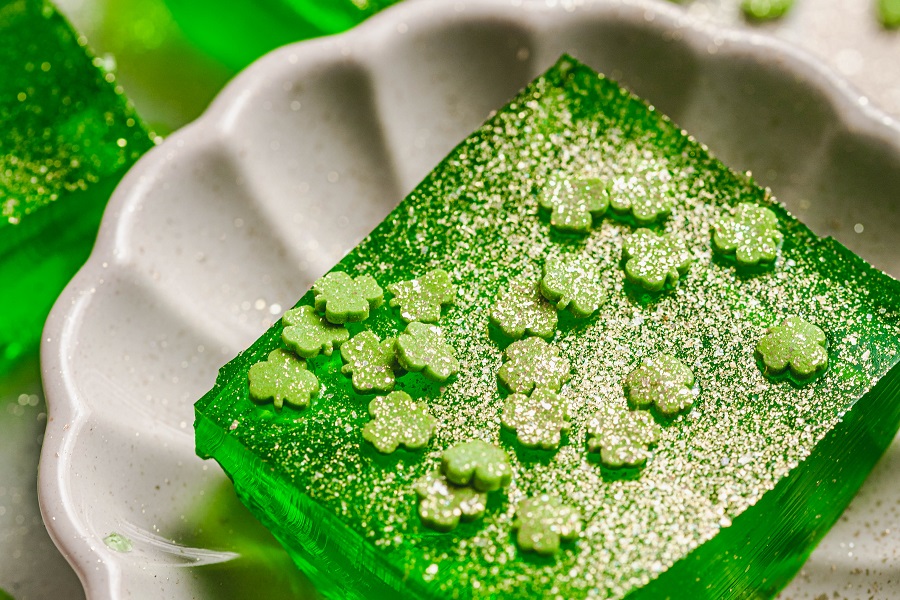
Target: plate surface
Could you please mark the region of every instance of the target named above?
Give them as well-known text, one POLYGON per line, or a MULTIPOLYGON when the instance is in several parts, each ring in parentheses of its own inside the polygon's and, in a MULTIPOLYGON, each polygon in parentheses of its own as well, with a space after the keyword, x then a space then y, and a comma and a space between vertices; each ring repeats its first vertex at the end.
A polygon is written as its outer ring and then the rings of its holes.
MULTIPOLYGON (((734 169, 750 170, 819 235, 846 232, 848 223, 866 223, 865 233, 837 237, 861 256, 895 276, 900 275, 900 251, 894 243, 900 216, 900 126, 864 102, 840 80, 802 54, 762 36, 711 28, 692 21, 675 7, 650 0, 557 3, 517 0, 423 1, 400 4, 345 35, 286 47, 261 59, 230 84, 204 116, 146 155, 122 181, 107 210, 94 253, 57 303, 45 329, 41 358, 50 413, 41 460, 40 503, 51 535, 78 572, 91 598, 148 598, 239 597, 242 584, 286 562, 229 497, 230 485, 215 463, 201 461, 193 453, 193 402, 213 385, 217 369, 254 340, 324 272, 361 239, 453 146, 566 51, 626 85, 670 116, 734 169)), ((900 461, 896 443, 844 518, 829 535, 785 595, 800 598, 835 592, 851 597, 900 597, 899 542, 890 532, 900 529, 900 491, 888 474, 900 461)), ((303 581, 287 576, 282 584, 298 593, 309 593, 303 581)))

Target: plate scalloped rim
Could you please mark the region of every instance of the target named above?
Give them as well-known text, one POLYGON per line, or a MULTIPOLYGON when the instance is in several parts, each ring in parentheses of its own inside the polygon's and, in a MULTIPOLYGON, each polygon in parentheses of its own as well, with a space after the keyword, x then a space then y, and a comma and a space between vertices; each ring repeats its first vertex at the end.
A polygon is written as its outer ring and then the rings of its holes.
MULTIPOLYGON (((123 262, 130 253, 127 222, 135 217, 133 206, 155 178, 165 175, 167 155, 191 144, 228 144, 236 117, 268 80, 290 71, 293 78, 336 60, 356 60, 365 67, 378 60, 380 52, 371 52, 373 45, 388 40, 394 46, 402 46, 404 37, 390 34, 420 24, 437 24, 464 14, 466 19, 511 22, 538 34, 549 24, 561 28, 573 22, 573 14, 584 21, 608 19, 645 20, 648 26, 677 29, 694 52, 705 52, 712 42, 721 54, 751 55, 769 61, 813 87, 837 113, 846 129, 896 148, 900 147, 900 124, 874 107, 841 78, 802 51, 761 34, 726 29, 697 22, 675 6, 648 0, 600 0, 582 3, 573 13, 574 2, 548 7, 546 3, 527 0, 475 0, 455 2, 421 0, 399 4, 345 34, 291 45, 270 53, 246 69, 220 93, 206 113, 144 156, 117 187, 104 216, 96 245, 88 261, 60 296, 47 322, 43 337, 41 358, 49 415, 40 463, 39 490, 42 514, 54 541, 76 570, 90 598, 121 598, 136 582, 125 581, 116 554, 107 550, 73 509, 87 500, 73 497, 71 485, 73 447, 86 429, 110 426, 83 398, 71 359, 78 348, 79 333, 85 311, 100 291, 96 284, 108 273, 108 266, 123 262)), ((229 337, 224 333, 223 346, 239 347, 246 334, 229 337)), ((193 448, 181 439, 179 449, 193 448)))

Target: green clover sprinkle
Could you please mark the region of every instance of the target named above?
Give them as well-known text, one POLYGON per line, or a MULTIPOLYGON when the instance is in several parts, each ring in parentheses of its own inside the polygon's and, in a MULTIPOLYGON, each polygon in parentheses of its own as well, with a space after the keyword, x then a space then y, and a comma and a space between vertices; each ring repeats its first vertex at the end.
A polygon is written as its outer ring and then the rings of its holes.
POLYGON ((882 24, 887 28, 896 28, 900 27, 900 0, 879 0, 877 6, 878 16, 882 24))
POLYGON ((596 268, 586 263, 585 259, 572 257, 567 259, 557 258, 552 258, 545 261, 543 276, 540 283, 541 293, 547 300, 555 305, 558 310, 569 309, 572 314, 577 317, 588 317, 598 309, 600 304, 605 298, 603 288, 599 282, 599 274, 596 268))
POLYGON ((654 404, 663 415, 674 415, 692 406, 697 394, 694 386, 695 378, 689 367, 675 357, 667 354, 660 354, 652 358, 645 358, 641 365, 630 373, 625 380, 626 395, 633 406, 640 408, 646 408, 654 404))
POLYGON ((363 438, 373 444, 379 452, 387 454, 394 452, 400 444, 410 450, 416 450, 425 446, 433 434, 437 421, 428 411, 425 402, 416 402, 406 392, 394 391, 386 396, 378 396, 369 403, 369 413, 374 418, 364 426, 362 432, 363 438))
POLYGON ((397 338, 396 349, 397 358, 401 367, 410 372, 420 372, 429 379, 438 382, 443 382, 458 372, 460 365, 455 356, 455 349, 445 342, 441 329, 436 326, 416 322, 412 322, 407 327, 406 331, 397 338))
POLYGON ((778 247, 784 238, 777 228, 778 220, 774 212, 767 208, 750 203, 742 203, 737 206, 734 217, 724 217, 715 224, 712 240, 714 250, 726 254, 734 254, 739 265, 752 266, 761 263, 773 263, 776 259, 778 247))
POLYGON ((476 489, 484 492, 496 490, 509 484, 511 480, 512 472, 508 457, 505 451, 494 445, 480 440, 474 440, 460 443, 444 451, 442 458, 442 471, 450 482, 456 485, 471 485, 476 489))
POLYGON ((610 207, 614 213, 626 216, 631 216, 638 225, 647 225, 665 219, 670 215, 675 203, 673 198, 656 190, 647 188, 646 184, 638 183, 637 178, 618 178, 611 187, 610 196, 610 207))
POLYGON ((794 5, 794 0, 743 0, 741 6, 744 13, 747 17, 756 20, 770 20, 782 17, 794 5))
POLYGON ((257 402, 273 401, 276 410, 281 410, 284 403, 299 408, 305 408, 309 406, 312 395, 319 391, 319 382, 316 376, 307 370, 305 361, 283 349, 276 349, 269 353, 267 360, 254 364, 248 371, 250 395, 257 402))
POLYGON ((524 500, 518 505, 512 527, 517 529, 517 543, 522 550, 535 552, 542 555, 552 555, 559 552, 561 540, 573 540, 577 538, 582 528, 582 516, 576 508, 566 504, 557 496, 544 494, 524 500))
POLYGON ((569 430, 571 417, 568 399, 550 389, 540 387, 534 389, 530 396, 523 394, 513 394, 507 397, 501 416, 501 425, 516 431, 519 443, 528 448, 539 447, 546 450, 558 448, 561 440, 561 432, 569 430))
POLYGON ((513 393, 528 394, 535 388, 543 387, 556 391, 571 377, 569 360, 560 355, 559 349, 540 338, 532 337, 512 343, 505 351, 506 362, 501 366, 498 375, 501 380, 513 393))
POLYGON ((456 290, 447 271, 437 269, 428 272, 420 278, 388 285, 387 289, 393 296, 388 305, 394 307, 399 307, 401 318, 408 323, 415 321, 425 323, 434 323, 440 319, 442 305, 452 303, 456 294, 456 290))
POLYGON ((601 180, 596 178, 586 179, 564 179, 550 185, 544 189, 539 198, 539 206, 550 211, 550 223, 552 227, 560 231, 569 232, 586 233, 591 229, 593 218, 603 216, 607 209, 609 204, 607 185, 601 180))
POLYGON ((623 251, 625 259, 625 274, 629 281, 651 292, 661 291, 667 282, 673 286, 677 284, 681 275, 686 274, 692 259, 682 240, 670 234, 659 235, 645 228, 639 228, 632 236, 625 240, 623 251))
POLYGON ((390 337, 381 342, 374 333, 367 330, 359 333, 341 346, 341 356, 346 364, 342 368, 342 373, 351 374, 353 387, 359 393, 384 392, 392 391, 395 381, 395 374, 393 369, 395 357, 395 339, 390 337))
POLYGON ((290 310, 283 315, 282 322, 285 326, 282 335, 282 339, 286 346, 302 357, 308 359, 313 358, 323 351, 326 356, 331 355, 335 346, 338 346, 349 339, 349 333, 345 327, 331 324, 317 314, 312 306, 301 306, 290 310))
POLYGON ((540 286, 526 280, 516 280, 498 292, 498 297, 489 314, 490 321, 502 330, 504 334, 514 339, 520 339, 526 334, 548 338, 553 336, 556 330, 558 320, 555 308, 545 300, 540 291, 540 286))
POLYGON ((422 523, 433 529, 444 532, 452 530, 459 524, 460 520, 471 521, 481 517, 486 509, 487 498, 485 492, 480 492, 470 487, 464 487, 453 485, 436 469, 419 478, 412 486, 420 499, 418 510, 422 523))
POLYGON ((647 411, 632 411, 606 406, 598 411, 589 421, 587 431, 589 436, 588 443, 589 452, 599 450, 602 463, 606 466, 616 468, 624 466, 635 467, 643 465, 650 455, 649 446, 659 441, 660 429, 647 411))
POLYGON ((378 308, 383 301, 383 290, 371 275, 363 275, 353 278, 346 273, 338 271, 329 273, 316 281, 312 288, 315 293, 315 307, 317 311, 324 312, 326 318, 330 323, 339 324, 351 322, 361 322, 368 318, 370 310, 378 308))
POLYGON ((762 363, 765 374, 771 376, 778 375, 789 369, 792 376, 799 383, 812 377, 826 368, 828 363, 827 344, 824 332, 818 327, 797 316, 789 316, 782 321, 781 325, 769 329, 767 333, 756 346, 756 356, 762 363))

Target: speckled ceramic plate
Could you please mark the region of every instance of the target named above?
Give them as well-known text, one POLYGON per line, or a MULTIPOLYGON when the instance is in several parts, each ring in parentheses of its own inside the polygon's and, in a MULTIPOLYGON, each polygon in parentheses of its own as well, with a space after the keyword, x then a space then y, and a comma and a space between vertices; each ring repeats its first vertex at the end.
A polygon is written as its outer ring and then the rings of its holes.
MULTIPOLYGON (((650 0, 579 2, 511 0, 421 1, 401 4, 345 35, 286 47, 261 59, 231 83, 199 121, 175 134, 142 159, 119 186, 108 208, 93 255, 56 304, 45 330, 42 358, 50 414, 40 468, 41 505, 51 534, 94 598, 180 598, 237 596, 255 574, 271 580, 284 558, 253 531, 228 495, 229 484, 215 463, 200 461, 193 453, 192 402, 212 386, 217 368, 250 343, 308 288, 313 280, 352 247, 461 139, 566 51, 632 88, 708 145, 727 165, 751 170, 819 234, 831 234, 881 268, 900 276, 900 250, 896 244, 900 213, 900 127, 811 60, 765 37, 707 28, 689 20, 677 6, 650 0)), ((899 541, 900 491, 888 474, 900 461, 896 444, 841 523, 832 531, 785 595, 800 598, 838 591, 846 597, 900 597, 899 541)))

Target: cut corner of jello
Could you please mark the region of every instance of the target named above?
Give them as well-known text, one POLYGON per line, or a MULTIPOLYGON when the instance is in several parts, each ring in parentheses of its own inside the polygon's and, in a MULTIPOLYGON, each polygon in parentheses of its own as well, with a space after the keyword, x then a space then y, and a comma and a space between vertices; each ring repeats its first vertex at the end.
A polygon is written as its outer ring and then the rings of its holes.
POLYGON ((570 57, 565 57, 461 143, 418 188, 258 341, 224 367, 215 388, 195 404, 197 452, 220 462, 245 504, 276 536, 325 597, 632 598, 767 596, 782 588, 844 509, 900 425, 900 285, 832 240, 819 239, 748 178, 734 173, 649 105, 570 57), (603 185, 589 190, 578 183, 602 169, 603 185), (571 181, 541 195, 534 181, 571 181), (437 260, 430 248, 438 242, 445 254, 437 260))

